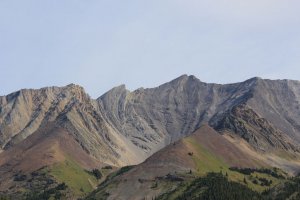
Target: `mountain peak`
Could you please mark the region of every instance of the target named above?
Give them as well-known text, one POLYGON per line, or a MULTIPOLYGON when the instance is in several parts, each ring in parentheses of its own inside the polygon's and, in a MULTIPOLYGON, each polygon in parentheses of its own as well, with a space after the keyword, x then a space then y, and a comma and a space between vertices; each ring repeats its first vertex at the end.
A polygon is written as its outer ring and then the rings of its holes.
POLYGON ((120 93, 127 92, 128 91, 125 84, 121 84, 121 85, 114 87, 108 91, 104 94, 101 96, 104 96, 110 93, 120 93))
MULTIPOLYGON (((185 166, 184 173, 194 171, 205 167, 193 163, 195 158, 205 157, 202 150, 197 153, 194 141, 213 152, 228 160, 228 166, 239 165, 243 162, 245 167, 251 167, 252 162, 248 163, 252 155, 258 155, 262 158, 262 162, 274 167, 285 168, 290 171, 300 170, 300 156, 297 164, 291 163, 280 156, 291 155, 298 159, 298 146, 300 139, 300 84, 292 82, 287 84, 285 80, 262 80, 258 76, 243 82, 223 85, 206 83, 202 82, 194 76, 185 74, 173 80, 158 87, 149 89, 141 89, 131 92, 126 89, 125 84, 113 88, 96 100, 90 99, 81 86, 72 84, 62 87, 47 87, 36 90, 32 89, 22 90, 0 98, 0 151, 4 150, 0 155, 0 193, 9 189, 9 193, 14 194, 24 185, 32 186, 26 182, 12 181, 21 170, 28 175, 30 181, 32 167, 47 166, 51 171, 51 166, 57 162, 64 164, 64 157, 69 157, 86 169, 95 169, 94 161, 100 165, 112 165, 118 167, 138 164, 161 149, 166 153, 155 155, 164 155, 158 165, 182 160, 178 168, 171 168, 174 172, 185 166), (279 158, 269 156, 264 159, 262 153, 280 152, 279 158), (201 132, 185 138, 200 128, 201 132), (242 162, 232 163, 236 158, 240 158, 242 162), (172 148, 180 154, 174 156, 172 148), (169 143, 172 151, 167 151, 169 143), (243 153, 250 151, 249 155, 243 153), (190 165, 180 165, 186 163, 190 165)), ((159 180, 154 177, 164 177, 169 171, 169 167, 174 164, 165 167, 164 174, 156 174, 148 179, 138 174, 137 180, 159 180)), ((86 178, 86 183, 90 185, 90 179, 86 178)), ((155 164, 158 157, 154 156, 155 164)), ((202 160, 204 163, 211 160, 202 160)), ((143 188, 152 188, 150 185, 143 188)), ((219 164, 223 167, 223 161, 219 164)))
POLYGON ((121 84, 121 85, 115 87, 111 89, 98 98, 97 100, 104 99, 102 100, 107 99, 116 98, 118 96, 122 96, 122 95, 130 92, 130 91, 126 89, 126 85, 125 84, 121 84))
POLYGON ((189 75, 185 74, 180 76, 179 77, 174 79, 168 83, 177 84, 183 84, 190 80, 195 81, 201 82, 198 78, 193 75, 189 75))
POLYGON ((85 91, 83 87, 79 85, 72 83, 70 84, 69 84, 61 88, 63 88, 73 90, 77 90, 80 91, 78 90, 85 91))
POLYGON ((125 84, 121 84, 121 85, 115 87, 112 89, 119 90, 127 90, 126 87, 126 85, 125 84))
POLYGON ((262 80, 264 80, 260 77, 254 77, 250 78, 243 82, 256 82, 262 80))

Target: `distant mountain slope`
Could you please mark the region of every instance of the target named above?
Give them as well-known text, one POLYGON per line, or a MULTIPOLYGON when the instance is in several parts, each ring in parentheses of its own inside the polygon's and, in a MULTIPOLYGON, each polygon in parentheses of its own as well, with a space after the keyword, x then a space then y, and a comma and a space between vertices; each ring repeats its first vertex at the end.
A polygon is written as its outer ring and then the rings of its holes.
POLYGON ((299 142, 300 140, 300 81, 286 80, 270 80, 258 79, 256 85, 253 89, 253 97, 246 103, 260 115, 276 126, 280 130, 299 142))
POLYGON ((285 134, 264 118, 258 115, 252 108, 245 104, 242 104, 235 106, 215 125, 215 129, 221 132, 225 130, 229 130, 235 133, 240 136, 244 139, 250 144, 258 150, 268 152, 280 149, 282 150, 294 152, 299 152, 299 148, 293 144, 292 140, 289 136, 285 134))
MULTIPOLYGON (((29 191, 35 188, 34 186, 30 184, 32 174, 38 174, 53 166, 60 165, 60 163, 71 161, 84 169, 90 170, 96 168, 100 168, 104 164, 87 154, 76 140, 65 129, 55 126, 55 124, 48 124, 44 129, 40 129, 12 148, 2 153, 0 158, 0 170, 1 178, 0 191, 6 191, 6 193, 16 195, 22 191, 29 191), (18 177, 23 177, 18 180, 18 177)), ((46 180, 53 180, 49 173, 46 178, 46 180)), ((48 185, 42 182, 39 183, 40 187, 48 185)), ((34 179, 40 179, 37 175, 34 179)), ((78 184, 82 185, 85 183, 80 183, 78 184)), ((87 182, 89 180, 83 180, 87 182)), ((59 179, 59 177, 54 177, 59 179)), ((18 198, 22 197, 13 197, 18 198)))
MULTIPOLYGON (((131 92, 126 89, 124 85, 114 88, 96 99, 90 98, 83 88, 73 84, 63 87, 49 87, 36 90, 30 89, 24 89, 5 96, 0 97, 0 148, 0 184, 0 189, 5 190, 4 181, 8 180, 13 181, 13 177, 2 176, 14 170, 22 170, 22 173, 28 173, 37 166, 50 166, 64 162, 68 159, 60 154, 69 155, 74 162, 83 169, 91 169, 96 166, 110 165, 117 167, 139 164, 168 145, 190 135, 204 125, 208 124, 223 136, 218 145, 230 143, 235 145, 228 149, 229 155, 254 158, 259 164, 279 167, 290 172, 297 172, 299 168, 298 163, 300 135, 300 82, 287 80, 266 80, 258 78, 253 78, 240 83, 220 85, 202 82, 194 76, 184 75, 155 88, 147 89, 141 88, 131 92), (65 148, 61 140, 70 140, 73 148, 65 148), (48 159, 49 149, 54 149, 58 152, 48 159), (32 164, 31 160, 36 158, 37 162, 32 164), (288 164, 283 163, 289 158, 288 164), (242 147, 250 151, 244 151, 242 147)), ((252 166, 254 162, 251 158, 245 166, 252 166)), ((221 154, 222 159, 236 159, 221 154)), ((188 162, 179 166, 184 167, 188 162)), ((212 151, 217 150, 209 146, 212 151)), ((221 152, 212 152, 217 155, 221 152)))
POLYGON ((193 76, 188 76, 184 75, 170 82, 153 89, 139 89, 133 92, 127 91, 124 86, 119 87, 112 90, 100 97, 98 101, 105 111, 107 116, 120 133, 128 135, 134 143, 138 145, 146 151, 150 151, 170 143, 190 134, 201 126, 201 124, 208 122, 213 116, 224 112, 240 102, 244 101, 249 96, 248 93, 253 83, 249 82, 222 86, 222 85, 203 83, 193 76), (162 143, 162 145, 156 145, 162 143))
MULTIPOLYGON (((300 111, 299 107, 300 85, 298 81, 273 81, 254 78, 241 83, 223 85, 202 83, 197 77, 184 75, 170 82, 153 89, 140 89, 130 92, 123 86, 112 89, 96 100, 90 98, 81 87, 72 84, 62 88, 54 87, 37 90, 22 90, 0 98, 0 144, 5 150, 21 141, 51 121, 69 130, 80 143, 85 150, 103 162, 119 166, 139 163, 158 150, 171 143, 197 130, 201 125, 208 123, 213 127, 221 126, 220 121, 233 109, 242 104, 264 119, 280 132, 289 144, 275 145, 276 148, 286 148, 296 150, 292 140, 299 141, 300 135, 300 111), (101 150, 97 147, 101 146, 101 150)), ((282 143, 277 141, 276 144, 282 143)))
MULTIPOLYGON (((258 152, 247 143, 242 141, 241 138, 232 136, 228 133, 221 135, 209 126, 204 125, 193 134, 170 145, 154 154, 143 163, 134 167, 127 172, 111 179, 99 186, 99 189, 93 192, 87 199, 101 199, 106 193, 106 199, 126 199, 130 200, 147 198, 145 199, 151 199, 159 196, 167 192, 173 191, 180 191, 183 181, 187 184, 195 178, 199 176, 203 176, 209 172, 213 172, 227 174, 230 180, 242 183, 244 182, 244 177, 251 178, 240 173, 230 170, 231 167, 259 169, 264 168, 272 168, 273 163, 268 160, 272 158, 280 157, 272 153, 266 154, 258 152), (178 189, 174 190, 174 188, 179 187, 178 189)), ((300 159, 297 163, 287 160, 283 160, 282 163, 293 168, 294 166, 300 167, 300 159)), ((258 186, 252 183, 247 184, 250 188, 260 192, 268 187, 258 186)))
MULTIPOLYGON (((241 83, 223 85, 203 83, 193 76, 182 76, 172 81, 152 89, 139 89, 133 92, 128 91, 122 86, 115 88, 104 95, 97 100, 105 111, 106 115, 116 129, 121 133, 129 137, 132 142, 148 152, 157 151, 160 147, 170 143, 190 134, 204 124, 208 123, 213 127, 218 127, 223 119, 235 108, 243 106, 248 109, 248 111, 252 110, 253 115, 248 117, 264 120, 264 125, 272 127, 267 134, 277 134, 284 135, 279 140, 285 138, 283 143, 273 141, 264 141, 270 144, 264 144, 270 147, 297 150, 297 145, 293 144, 292 140, 299 142, 298 138, 300 134, 299 126, 300 116, 299 104, 300 84, 296 81, 277 81, 263 80, 259 78, 253 78, 241 83), (270 143, 275 142, 277 146, 270 143), (285 89, 288 96, 284 93, 285 89)), ((256 124, 260 130, 263 125, 256 124)))
POLYGON ((117 166, 139 162, 146 156, 140 154, 136 147, 126 140, 125 136, 116 133, 103 116, 96 101, 89 97, 80 86, 73 85, 69 85, 61 88, 55 87, 49 88, 45 88, 38 90, 23 90, 9 95, 5 97, 1 97, 0 132, 0 144, 4 149, 8 149, 22 141, 30 135, 39 130, 47 127, 49 123, 53 123, 57 126, 65 129, 70 133, 86 152, 102 162, 117 166))

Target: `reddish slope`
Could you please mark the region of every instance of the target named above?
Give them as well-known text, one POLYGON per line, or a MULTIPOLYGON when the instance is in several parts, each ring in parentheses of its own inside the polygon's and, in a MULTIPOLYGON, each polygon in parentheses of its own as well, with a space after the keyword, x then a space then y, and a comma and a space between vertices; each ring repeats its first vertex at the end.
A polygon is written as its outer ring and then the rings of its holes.
MULTIPOLYGON (((243 151, 209 126, 203 126, 193 134, 190 136, 170 145, 156 153, 141 164, 136 166, 128 172, 115 179, 105 192, 110 194, 109 199, 140 199, 145 197, 151 199, 161 193, 165 189, 163 185, 155 189, 151 189, 153 185, 159 177, 164 177, 168 174, 188 176, 187 175, 191 169, 194 175, 198 174, 202 174, 208 171, 220 171, 231 166, 248 167, 260 167, 266 165, 265 163, 257 159, 253 156, 243 151)), ((103 194, 100 188, 99 194, 103 194)), ((96 196, 96 198, 101 196, 94 195, 96 196)))
POLYGON ((194 133, 194 134, 175 143, 170 145, 167 147, 156 153, 139 166, 135 170, 147 168, 145 175, 149 177, 149 171, 151 170, 152 174, 161 175, 165 175, 171 170, 187 170, 195 168, 195 164, 191 156, 187 155, 192 152, 196 154, 198 145, 202 147, 207 151, 221 159, 229 166, 250 167, 256 167, 264 165, 262 162, 247 153, 243 151, 231 142, 215 131, 215 130, 208 126, 203 126, 194 133))
POLYGON ((246 149, 241 149, 241 146, 233 145, 231 141, 225 139, 223 135, 221 135, 209 126, 203 126, 198 130, 191 136, 195 141, 197 143, 201 145, 206 149, 210 151, 214 154, 223 159, 229 166, 246 167, 256 167, 264 165, 261 161, 256 158, 248 153, 249 152, 243 151, 246 149))
POLYGON ((10 149, 1 153, 0 156, 0 191, 6 190, 10 185, 15 184, 12 180, 13 176, 18 173, 27 174, 47 166, 50 166, 56 163, 64 161, 66 158, 70 158, 77 163, 82 167, 86 169, 98 168, 100 163, 91 157, 87 152, 83 150, 79 143, 64 129, 57 127, 53 124, 51 124, 46 127, 42 129, 40 129, 17 145, 10 149))

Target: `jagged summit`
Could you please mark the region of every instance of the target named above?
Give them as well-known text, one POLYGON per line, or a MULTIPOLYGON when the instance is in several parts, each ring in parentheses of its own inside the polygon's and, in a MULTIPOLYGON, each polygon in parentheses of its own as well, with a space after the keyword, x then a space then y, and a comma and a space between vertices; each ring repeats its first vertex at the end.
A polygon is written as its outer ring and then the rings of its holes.
POLYGON ((129 93, 130 91, 126 89, 126 88, 125 84, 124 84, 117 86, 111 89, 104 94, 100 96, 97 100, 103 99, 109 97, 107 96, 112 96, 116 95, 117 96, 124 93, 129 93))
POLYGON ((182 75, 174 79, 167 83, 165 84, 171 84, 178 85, 187 83, 188 81, 192 81, 201 82, 198 78, 193 75, 189 75, 186 74, 182 75))
POLYGON ((297 108, 300 94, 299 89, 300 85, 298 82, 277 80, 271 81, 255 77, 240 83, 222 85, 218 84, 207 84, 202 82, 194 76, 183 75, 158 87, 129 92, 123 84, 110 90, 96 100, 91 99, 81 86, 72 84, 62 87, 47 87, 39 89, 23 89, 0 98, 1 107, 0 128, 2 132, 0 142, 3 147, 11 140, 21 141, 36 130, 40 125, 48 120, 52 121, 62 117, 62 113, 66 114, 74 109, 80 108, 89 109, 98 115, 109 125, 111 129, 125 136, 133 136, 131 140, 135 146, 143 149, 147 152, 155 151, 162 147, 159 145, 154 148, 152 143, 156 141, 170 142, 188 134, 200 127, 204 123, 217 124, 219 120, 235 106, 241 103, 246 103, 260 115, 267 118, 280 129, 285 129, 288 135, 299 140, 299 131, 297 119, 299 112, 297 108), (271 100, 266 94, 273 95, 276 101, 271 100), (8 121, 18 123, 18 125, 8 125, 8 121), (289 110, 289 116, 284 114, 283 110, 289 110), (286 120, 280 120, 283 115, 286 120), (290 101, 294 103, 285 103, 290 101))
MULTIPOLYGON (((219 132, 219 134, 229 136, 224 139, 239 141, 233 144, 245 145, 254 152, 263 157, 267 164, 287 169, 293 171, 297 171, 299 166, 298 160, 300 136, 300 81, 266 80, 258 78, 253 78, 242 82, 230 84, 215 84, 202 82, 194 76, 183 75, 169 82, 154 88, 140 89, 131 92, 123 85, 113 88, 98 98, 93 99, 84 91, 83 87, 73 84, 62 87, 47 87, 39 89, 25 89, 0 97, 0 150, 4 151, 0 155, 0 191, 11 187, 14 183, 13 178, 15 173, 22 171, 30 173, 43 165, 51 166, 61 162, 70 157, 83 168, 94 168, 96 163, 101 166, 108 165, 118 167, 138 164, 165 147, 178 141, 190 135, 206 124, 219 132), (293 163, 286 159, 286 155, 293 158, 293 163), (8 158, 19 158, 12 161, 8 158), (37 159, 38 165, 32 161, 37 159), (64 139, 70 142, 64 144, 64 139)), ((215 137, 220 142, 220 137, 215 137)))
MULTIPOLYGON (((25 88, 0 97, 5 97, 12 96, 17 94, 26 92, 43 91, 49 91, 70 90, 74 90, 81 91, 85 93, 86 93, 84 88, 80 85, 74 83, 70 83, 70 84, 63 86, 53 86, 43 87, 39 89, 35 89, 25 88)), ((187 81, 189 81, 208 84, 214 84, 216 83, 208 83, 202 82, 199 78, 195 77, 197 76, 184 74, 166 83, 159 86, 157 87, 161 87, 165 85, 171 84, 178 85, 187 83, 187 81)), ((252 77, 240 83, 253 82, 258 82, 256 81, 269 82, 267 81, 275 82, 280 82, 299 83, 300 81, 298 80, 294 80, 284 79, 276 80, 264 79, 260 77, 252 77)), ((121 84, 121 85, 114 87, 99 97, 100 98, 106 94, 113 92, 115 93, 119 91, 122 92, 122 91, 126 91, 131 92, 127 89, 125 84, 121 84)), ((238 84, 236 83, 231 83, 227 85, 238 84)), ((215 84, 217 85, 222 85, 222 84, 215 84)), ((151 88, 146 88, 148 89, 153 89, 151 88)), ((146 89, 142 87, 141 87, 141 88, 146 89)))
POLYGON ((261 81, 265 80, 260 77, 253 77, 248 79, 242 82, 247 83, 256 83, 260 81, 261 81))

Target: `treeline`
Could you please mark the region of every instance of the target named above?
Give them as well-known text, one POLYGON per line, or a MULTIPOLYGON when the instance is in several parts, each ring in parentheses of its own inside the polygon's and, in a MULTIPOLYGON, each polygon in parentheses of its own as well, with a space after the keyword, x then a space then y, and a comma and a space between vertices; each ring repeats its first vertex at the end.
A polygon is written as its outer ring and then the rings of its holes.
POLYGON ((232 171, 235 171, 246 175, 250 175, 255 172, 267 174, 275 178, 281 179, 285 179, 285 177, 277 172, 276 169, 276 167, 274 170, 265 168, 258 169, 248 168, 243 168, 233 167, 228 168, 232 171))
POLYGON ((60 183, 62 184, 59 184, 55 187, 40 191, 32 191, 26 194, 26 195, 24 199, 29 200, 47 200, 51 198, 57 199, 61 199, 65 197, 64 191, 67 189, 67 185, 64 183, 60 183))
POLYGON ((280 200, 287 200, 285 199, 294 200, 299 200, 300 198, 300 177, 298 176, 287 181, 282 185, 284 186, 279 187, 271 188, 273 189, 264 192, 263 195, 269 197, 269 199, 280 200))
MULTIPOLYGON (((252 190, 246 186, 242 184, 228 180, 227 176, 222 175, 222 173, 208 173, 207 176, 196 179, 184 189, 182 191, 180 195, 177 195, 176 200, 242 200, 288 200, 300 200, 300 178, 299 176, 285 180, 280 184, 276 186, 261 193, 256 192, 252 190)), ((176 190, 165 193, 154 199, 158 200, 167 200, 171 198, 176 192, 183 188, 177 188, 176 190)), ((271 184, 262 178, 258 180, 260 180, 265 185, 271 184)))
MULTIPOLYGON (((177 196, 176 200, 192 200, 196 199, 211 200, 242 200, 240 199, 247 200, 263 200, 264 198, 258 193, 239 183, 233 182, 228 180, 228 178, 220 173, 208 173, 207 176, 195 179, 179 196, 177 196)), ((165 194, 155 199, 170 199, 168 198, 174 194, 170 193, 169 194, 165 194)))

